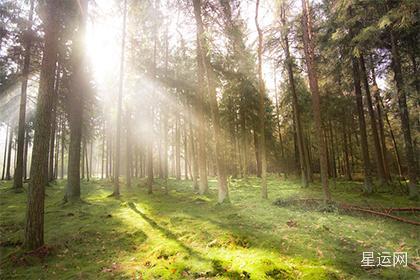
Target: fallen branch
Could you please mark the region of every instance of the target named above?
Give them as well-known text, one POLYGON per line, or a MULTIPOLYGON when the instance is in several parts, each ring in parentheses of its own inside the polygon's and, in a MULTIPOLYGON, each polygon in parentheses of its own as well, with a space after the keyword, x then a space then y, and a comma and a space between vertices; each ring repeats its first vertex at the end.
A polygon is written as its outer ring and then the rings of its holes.
POLYGON ((339 207, 345 210, 351 210, 369 213, 372 214, 389 218, 402 222, 415 225, 420 225, 420 222, 415 221, 392 215, 382 212, 380 212, 368 209, 358 207, 343 205, 342 205, 339 207))

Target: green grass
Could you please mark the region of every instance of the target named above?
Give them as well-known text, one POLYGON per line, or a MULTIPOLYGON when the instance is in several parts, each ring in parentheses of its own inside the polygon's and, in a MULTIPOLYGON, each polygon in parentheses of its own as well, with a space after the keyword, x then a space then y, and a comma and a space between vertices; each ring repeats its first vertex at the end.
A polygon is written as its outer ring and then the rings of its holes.
MULTIPOLYGON (((191 189, 191 182, 169 180, 169 193, 165 195, 162 181, 156 180, 154 195, 147 195, 143 181, 137 181, 131 191, 123 189, 121 199, 107 197, 112 191, 112 184, 105 181, 83 182, 82 195, 85 202, 71 205, 61 205, 64 181, 47 187, 45 218, 45 240, 48 247, 47 256, 43 259, 22 253, 19 246, 23 239, 26 193, 16 194, 9 191, 10 183, 1 183, 0 191, 1 279, 237 279, 416 279, 419 273, 409 267, 363 269, 360 264, 363 251, 408 251, 409 262, 415 262, 418 248, 419 227, 386 219, 358 214, 348 215, 336 211, 327 212, 295 206, 280 207, 273 204, 276 199, 322 198, 321 186, 315 185, 306 189, 300 188, 297 181, 286 181, 273 176, 268 182, 270 200, 261 200, 259 179, 232 180, 230 184, 230 204, 216 204, 216 181, 210 181, 211 191, 206 197, 194 194, 191 189)), ((361 196, 359 183, 337 182, 331 186, 334 199, 339 202, 373 206, 415 206, 417 202, 409 201, 403 196, 382 193, 367 197, 361 196)))

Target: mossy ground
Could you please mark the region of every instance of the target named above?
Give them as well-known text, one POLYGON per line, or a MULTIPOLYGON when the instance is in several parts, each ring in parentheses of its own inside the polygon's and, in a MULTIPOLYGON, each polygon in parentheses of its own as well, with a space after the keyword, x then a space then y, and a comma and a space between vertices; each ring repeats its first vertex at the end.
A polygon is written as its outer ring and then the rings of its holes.
MULTIPOLYGON (((131 190, 122 189, 122 196, 118 199, 107 196, 112 192, 112 183, 105 181, 84 182, 82 186, 83 203, 62 205, 64 181, 60 181, 47 187, 45 218, 45 240, 48 246, 47 256, 41 260, 37 257, 23 254, 19 246, 23 239, 26 193, 16 194, 9 191, 10 183, 2 182, 0 187, 1 279, 246 279, 418 279, 418 272, 409 267, 363 269, 360 264, 363 251, 384 252, 407 251, 410 262, 418 261, 419 227, 381 218, 358 214, 348 215, 335 211, 326 212, 294 206, 279 207, 273 204, 276 199, 303 198, 322 198, 321 186, 314 185, 306 189, 299 187, 298 182, 271 176, 268 182, 270 200, 261 200, 260 195, 260 179, 230 180, 230 203, 220 205, 216 203, 216 181, 210 181, 211 191, 209 195, 201 196, 193 193, 190 181, 168 180, 169 193, 165 194, 163 181, 156 180, 154 195, 148 195, 142 180, 136 181, 131 190)), ((405 196, 388 193, 382 193, 367 197, 361 195, 359 183, 337 182, 331 186, 333 196, 336 201, 368 206, 415 206, 417 202, 407 200, 405 196)))

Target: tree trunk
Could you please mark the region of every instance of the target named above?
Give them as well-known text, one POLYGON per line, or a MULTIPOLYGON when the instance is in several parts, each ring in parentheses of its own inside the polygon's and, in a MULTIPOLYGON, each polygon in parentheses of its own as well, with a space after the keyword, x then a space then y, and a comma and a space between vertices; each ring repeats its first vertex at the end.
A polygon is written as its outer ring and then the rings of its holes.
MULTIPOLYGON (((181 140, 180 139, 180 119, 179 110, 176 110, 175 115, 175 158, 176 176, 176 180, 181 180, 181 154, 180 150, 181 150, 180 144, 181 140)), ((179 103, 176 104, 179 105, 179 103)))
POLYGON ((385 169, 383 163, 382 153, 380 144, 379 139, 376 120, 373 105, 372 99, 370 91, 367 73, 363 56, 362 53, 359 58, 360 70, 361 76, 365 90, 366 96, 367 105, 369 114, 374 146, 375 150, 376 163, 378 170, 378 174, 381 186, 387 183, 387 179, 385 173, 385 169))
POLYGON ((121 126, 122 104, 123 87, 124 79, 124 61, 125 47, 126 27, 127 5, 127 0, 124 0, 123 20, 122 27, 122 34, 121 49, 120 64, 119 83, 118 102, 117 109, 116 132, 116 145, 114 169, 115 174, 114 175, 114 190, 112 195, 117 197, 120 195, 119 172, 120 174, 120 154, 121 146, 120 148, 121 134, 121 126))
POLYGON ((5 174, 6 168, 7 162, 6 164, 7 158, 7 149, 8 145, 9 129, 9 125, 6 125, 5 143, 4 150, 3 163, 2 176, 2 180, 5 180, 5 174))
POLYGON ((29 148, 29 128, 27 127, 25 127, 25 143, 24 150, 23 167, 23 179, 24 181, 28 178, 27 173, 28 152, 29 148))
POLYGON ((360 78, 359 67, 357 59, 353 55, 352 60, 352 64, 354 87, 359 126, 360 134, 360 138, 362 153, 364 173, 365 180, 364 181, 364 192, 367 194, 371 194, 373 191, 373 185, 372 181, 371 168, 369 156, 367 136, 366 129, 365 119, 363 107, 362 93, 360 83, 360 78))
POLYGON ((27 93, 27 88, 30 68, 31 46, 32 42, 31 37, 32 29, 31 31, 34 9, 34 0, 30 0, 30 7, 27 30, 26 31, 24 43, 25 45, 25 50, 22 73, 22 80, 20 101, 19 116, 18 130, 17 145, 17 157, 16 159, 17 163, 16 168, 14 174, 14 178, 13 187, 16 192, 20 192, 23 187, 24 161, 25 129, 25 124, 27 93))
POLYGON ((398 44, 394 31, 390 31, 391 43, 392 67, 394 74, 394 78, 396 85, 398 99, 398 103, 401 122, 401 126, 404 138, 405 150, 406 157, 407 161, 407 170, 409 182, 408 181, 409 194, 410 198, 417 198, 418 196, 417 181, 416 164, 414 156, 414 150, 413 148, 410 127, 409 113, 407 105, 405 87, 401 67, 401 62, 399 53, 398 44))
POLYGON ((190 152, 191 157, 192 167, 193 189, 194 191, 198 191, 199 187, 198 186, 198 168, 197 153, 196 144, 195 146, 194 132, 192 120, 192 108, 190 108, 189 111, 189 122, 190 138, 189 136, 190 142, 190 146, 191 154, 190 152))
POLYGON ((36 113, 34 123, 35 128, 32 157, 26 214, 26 219, 24 247, 29 250, 33 250, 41 247, 44 243, 44 209, 45 187, 47 183, 47 179, 46 175, 48 166, 48 155, 52 109, 54 86, 55 71, 58 48, 58 9, 59 1, 50 0, 46 2, 46 12, 44 24, 45 40, 41 69, 36 113))
POLYGON ((12 151, 13 137, 14 131, 13 133, 13 129, 11 126, 9 134, 8 149, 7 154, 6 171, 6 180, 10 180, 12 179, 10 169, 11 171, 11 161, 12 151))
POLYGON ((206 102, 205 93, 205 81, 204 64, 201 44, 200 42, 202 41, 201 37, 204 32, 203 27, 201 15, 201 0, 193 0, 194 12, 197 28, 197 33, 196 37, 197 43, 197 54, 196 56, 198 68, 198 76, 197 74, 198 81, 197 86, 196 113, 198 117, 198 131, 197 135, 198 141, 198 159, 200 179, 199 182, 199 193, 203 194, 208 192, 207 167, 206 143, 205 138, 205 134, 206 124, 205 120, 206 114, 205 106, 206 102))
POLYGON ((284 3, 281 8, 281 19, 283 30, 285 30, 282 36, 286 61, 288 76, 289 83, 292 96, 293 109, 294 117, 294 121, 296 128, 297 145, 298 149, 299 156, 301 179, 301 183, 303 187, 308 187, 308 182, 305 158, 302 128, 301 123, 299 108, 298 99, 296 91, 294 78, 293 71, 293 66, 292 57, 290 56, 288 36, 288 29, 286 23, 286 19, 284 3))
POLYGON ((61 122, 61 158, 61 172, 60 176, 62 180, 64 177, 64 163, 65 145, 65 140, 66 130, 64 117, 61 122))
POLYGON ((350 181, 352 180, 352 173, 349 159, 348 142, 347 124, 345 116, 343 115, 343 137, 344 145, 345 167, 346 179, 350 181))
POLYGON ((308 0, 302 0, 303 15, 302 20, 304 49, 308 74, 310 90, 312 94, 312 104, 315 123, 315 127, 317 131, 321 174, 321 179, 324 193, 324 197, 327 203, 331 200, 331 196, 328 184, 328 175, 327 150, 326 144, 322 136, 323 132, 320 103, 320 96, 315 62, 314 41, 312 30, 312 22, 309 10, 308 0))
POLYGON ((387 157, 388 153, 386 148, 384 123, 384 119, 381 106, 381 98, 378 86, 376 83, 375 73, 372 66, 373 93, 374 98, 375 96, 375 103, 378 120, 379 137, 380 139, 383 164, 386 178, 389 182, 391 179, 391 174, 389 168, 387 157))
POLYGON ((255 23, 258 34, 258 47, 257 51, 258 63, 258 89, 259 93, 258 110, 258 116, 259 122, 258 126, 259 130, 259 146, 261 166, 261 175, 262 183, 261 190, 261 195, 263 199, 268 199, 267 182, 267 176, 266 172, 267 168, 266 156, 265 137, 265 87, 263 77, 262 67, 263 39, 263 33, 260 27, 258 22, 259 8, 259 0, 256 0, 256 6, 255 23))
MULTIPOLYGON (((84 48, 84 43, 83 39, 86 27, 87 15, 86 16, 88 5, 87 0, 79 1, 80 8, 77 17, 78 27, 79 27, 74 39, 74 47, 73 47, 71 60, 72 66, 72 73, 71 80, 72 82, 71 93, 69 100, 70 105, 69 116, 70 141, 68 149, 67 180, 64 202, 80 200, 80 159, 84 164, 84 157, 81 158, 82 130, 83 120, 83 95, 86 91, 87 83, 85 79, 84 48)), ((84 177, 84 166, 82 163, 82 177, 84 177)))
POLYGON ((88 145, 85 140, 84 145, 84 152, 86 163, 86 178, 88 182, 90 179, 90 175, 89 160, 88 145))
POLYGON ((54 95, 53 105, 52 112, 51 134, 50 139, 49 160, 48 173, 48 182, 52 182, 54 179, 54 164, 55 144, 56 138, 57 120, 56 122, 57 114, 57 110, 58 94, 60 79, 60 65, 58 64, 56 71, 54 95))
POLYGON ((126 124, 127 126, 126 145, 126 182, 127 188, 131 188, 132 167, 132 163, 133 159, 132 156, 131 129, 131 113, 129 110, 127 113, 127 120, 126 124))
POLYGON ((105 123, 103 128, 102 135, 102 139, 101 156, 101 179, 105 178, 104 177, 104 170, 105 154, 105 142, 106 134, 105 123))

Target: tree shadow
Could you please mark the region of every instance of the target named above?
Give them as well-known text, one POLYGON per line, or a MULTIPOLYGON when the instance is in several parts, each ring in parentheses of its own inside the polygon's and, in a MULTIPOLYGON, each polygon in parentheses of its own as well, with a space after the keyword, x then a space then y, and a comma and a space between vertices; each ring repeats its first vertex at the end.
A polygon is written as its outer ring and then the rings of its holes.
POLYGON ((186 245, 177 238, 176 235, 169 230, 163 227, 158 224, 152 219, 150 218, 139 210, 138 210, 136 206, 133 202, 129 202, 128 205, 134 212, 138 214, 154 228, 161 232, 165 237, 169 239, 174 241, 190 255, 202 261, 211 261, 211 260, 205 257, 204 257, 198 252, 190 247, 186 245))

